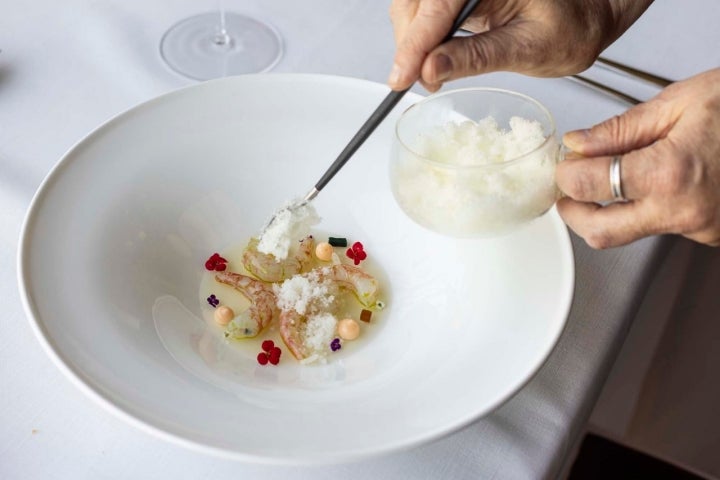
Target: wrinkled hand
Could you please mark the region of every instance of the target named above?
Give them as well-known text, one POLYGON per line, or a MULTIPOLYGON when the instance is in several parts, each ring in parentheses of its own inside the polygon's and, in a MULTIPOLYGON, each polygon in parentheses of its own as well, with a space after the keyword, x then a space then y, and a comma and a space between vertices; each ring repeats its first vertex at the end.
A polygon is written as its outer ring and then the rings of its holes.
POLYGON ((720 246, 720 69, 714 69, 668 87, 653 99, 590 129, 566 133, 564 140, 566 146, 579 154, 569 156, 557 166, 556 179, 559 187, 568 196, 557 203, 558 211, 567 224, 594 248, 604 248, 623 245, 645 236, 666 233, 680 234, 695 241, 714 246, 720 246), (597 203, 610 200, 609 167, 612 155, 622 154, 621 175, 623 194, 630 201, 602 206, 597 203))
POLYGON ((579 72, 589 67, 603 49, 623 33, 650 4, 651 0, 484 0, 462 27, 477 34, 467 37, 457 37, 442 45, 438 46, 452 26, 453 21, 464 4, 464 0, 393 0, 390 10, 397 48, 392 71, 388 83, 393 90, 402 90, 418 80, 430 91, 436 91, 446 81, 466 76, 502 70, 511 71, 537 76, 560 76, 579 72))

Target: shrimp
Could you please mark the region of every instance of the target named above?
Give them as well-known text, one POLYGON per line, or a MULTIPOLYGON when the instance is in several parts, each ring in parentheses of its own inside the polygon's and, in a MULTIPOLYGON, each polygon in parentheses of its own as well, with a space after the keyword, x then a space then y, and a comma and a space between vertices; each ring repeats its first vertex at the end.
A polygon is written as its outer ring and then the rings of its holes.
POLYGON ((282 340, 296 359, 301 360, 310 356, 312 352, 306 347, 303 340, 304 336, 304 325, 307 319, 306 317, 300 314, 294 309, 280 311, 279 319, 279 330, 282 340))
POLYGON ((238 339, 257 336, 273 319, 277 315, 276 298, 271 286, 248 276, 228 271, 216 273, 215 277, 216 281, 231 286, 246 296, 251 303, 250 307, 235 317, 226 327, 225 336, 238 339))
POLYGON ((269 282, 278 282, 309 270, 313 261, 313 254, 314 240, 312 236, 308 236, 301 241, 297 252, 295 255, 284 260, 279 261, 271 254, 267 254, 257 251, 259 240, 256 238, 251 239, 243 254, 242 260, 243 264, 247 271, 264 281, 269 282))
POLYGON ((357 266, 344 264, 337 264, 327 267, 320 268, 320 279, 328 278, 333 281, 341 288, 351 291, 362 305, 366 307, 374 307, 377 301, 378 283, 376 279, 357 266))
MULTIPOLYGON (((351 291, 364 307, 374 307, 377 299, 378 285, 376 279, 356 266, 343 264, 317 268, 303 276, 311 276, 316 281, 331 281, 340 288, 351 291)), ((308 345, 305 339, 308 316, 300 313, 292 307, 280 310, 279 319, 279 331, 282 339, 295 358, 299 360, 306 359, 317 353, 308 345)), ((312 312, 318 314, 323 312, 312 312)))

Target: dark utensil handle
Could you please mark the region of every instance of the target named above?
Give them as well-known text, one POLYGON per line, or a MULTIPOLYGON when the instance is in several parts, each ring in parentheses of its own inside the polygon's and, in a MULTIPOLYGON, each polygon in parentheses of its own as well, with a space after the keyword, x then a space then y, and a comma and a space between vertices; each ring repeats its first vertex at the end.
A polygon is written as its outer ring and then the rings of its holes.
POLYGON ((315 185, 315 190, 320 191, 345 164, 365 141, 373 132, 401 99, 409 89, 401 91, 391 91, 365 122, 343 150, 315 185))
MULTIPOLYGON (((409 90, 409 88, 401 91, 391 91, 365 122, 332 164, 315 185, 315 190, 319 192, 334 176, 345 164, 374 131, 409 90)), ((441 43, 444 43, 452 38, 456 32, 475 9, 481 0, 469 0, 465 5, 454 22, 449 32, 441 43)))

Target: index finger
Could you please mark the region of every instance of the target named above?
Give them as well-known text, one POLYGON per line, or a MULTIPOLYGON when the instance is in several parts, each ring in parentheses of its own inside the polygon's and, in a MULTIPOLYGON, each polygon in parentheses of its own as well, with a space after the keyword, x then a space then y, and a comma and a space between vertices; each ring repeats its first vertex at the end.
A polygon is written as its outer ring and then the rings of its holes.
POLYGON ((408 26, 416 14, 419 3, 419 0, 393 0, 389 11, 389 15, 392 23, 395 42, 398 45, 404 37, 408 26))
POLYGON ((392 69, 388 83, 393 90, 401 90, 407 88, 420 77, 421 66, 429 53, 443 40, 464 4, 463 0, 395 0, 391 9, 391 19, 394 25, 397 48, 392 69))

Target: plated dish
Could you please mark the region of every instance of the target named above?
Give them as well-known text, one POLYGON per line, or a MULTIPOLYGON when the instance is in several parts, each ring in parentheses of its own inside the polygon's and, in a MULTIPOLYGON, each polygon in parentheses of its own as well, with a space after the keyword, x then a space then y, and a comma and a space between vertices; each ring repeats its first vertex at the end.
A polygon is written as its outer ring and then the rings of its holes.
POLYGON ((222 79, 173 92, 140 105, 116 117, 84 138, 63 157, 36 193, 23 228, 19 258, 19 284, 24 305, 39 340, 59 368, 89 396, 130 423, 162 437, 193 448, 231 458, 268 463, 325 463, 352 460, 415 446, 453 432, 493 410, 531 378, 550 353, 564 327, 572 297, 574 278, 572 249, 567 231, 554 210, 509 236, 482 240, 455 240, 428 232, 407 219, 393 200, 387 175, 394 124, 402 110, 420 98, 410 94, 314 202, 327 234, 361 240, 379 268, 374 272, 384 289, 382 320, 352 352, 312 366, 286 360, 271 368, 257 363, 257 352, 234 348, 219 335, 209 334, 199 290, 208 256, 254 236, 274 209, 312 184, 387 92, 385 86, 361 80, 315 75, 261 75, 222 79))
MULTIPOLYGON (((345 237, 330 237, 324 242, 318 234, 308 234, 293 242, 288 252, 279 252, 280 257, 258 250, 265 237, 253 237, 244 245, 211 255, 205 263, 205 272, 200 284, 201 311, 206 322, 205 335, 228 340, 221 350, 232 348, 258 350, 256 342, 261 342, 256 358, 259 365, 279 365, 284 350, 302 365, 324 364, 343 358, 345 350, 358 348, 350 345, 361 342, 375 329, 386 305, 382 286, 372 271, 377 270, 368 256, 363 243, 356 241, 349 246, 345 237)), ((172 318, 167 318, 168 328, 172 329, 172 318)))

